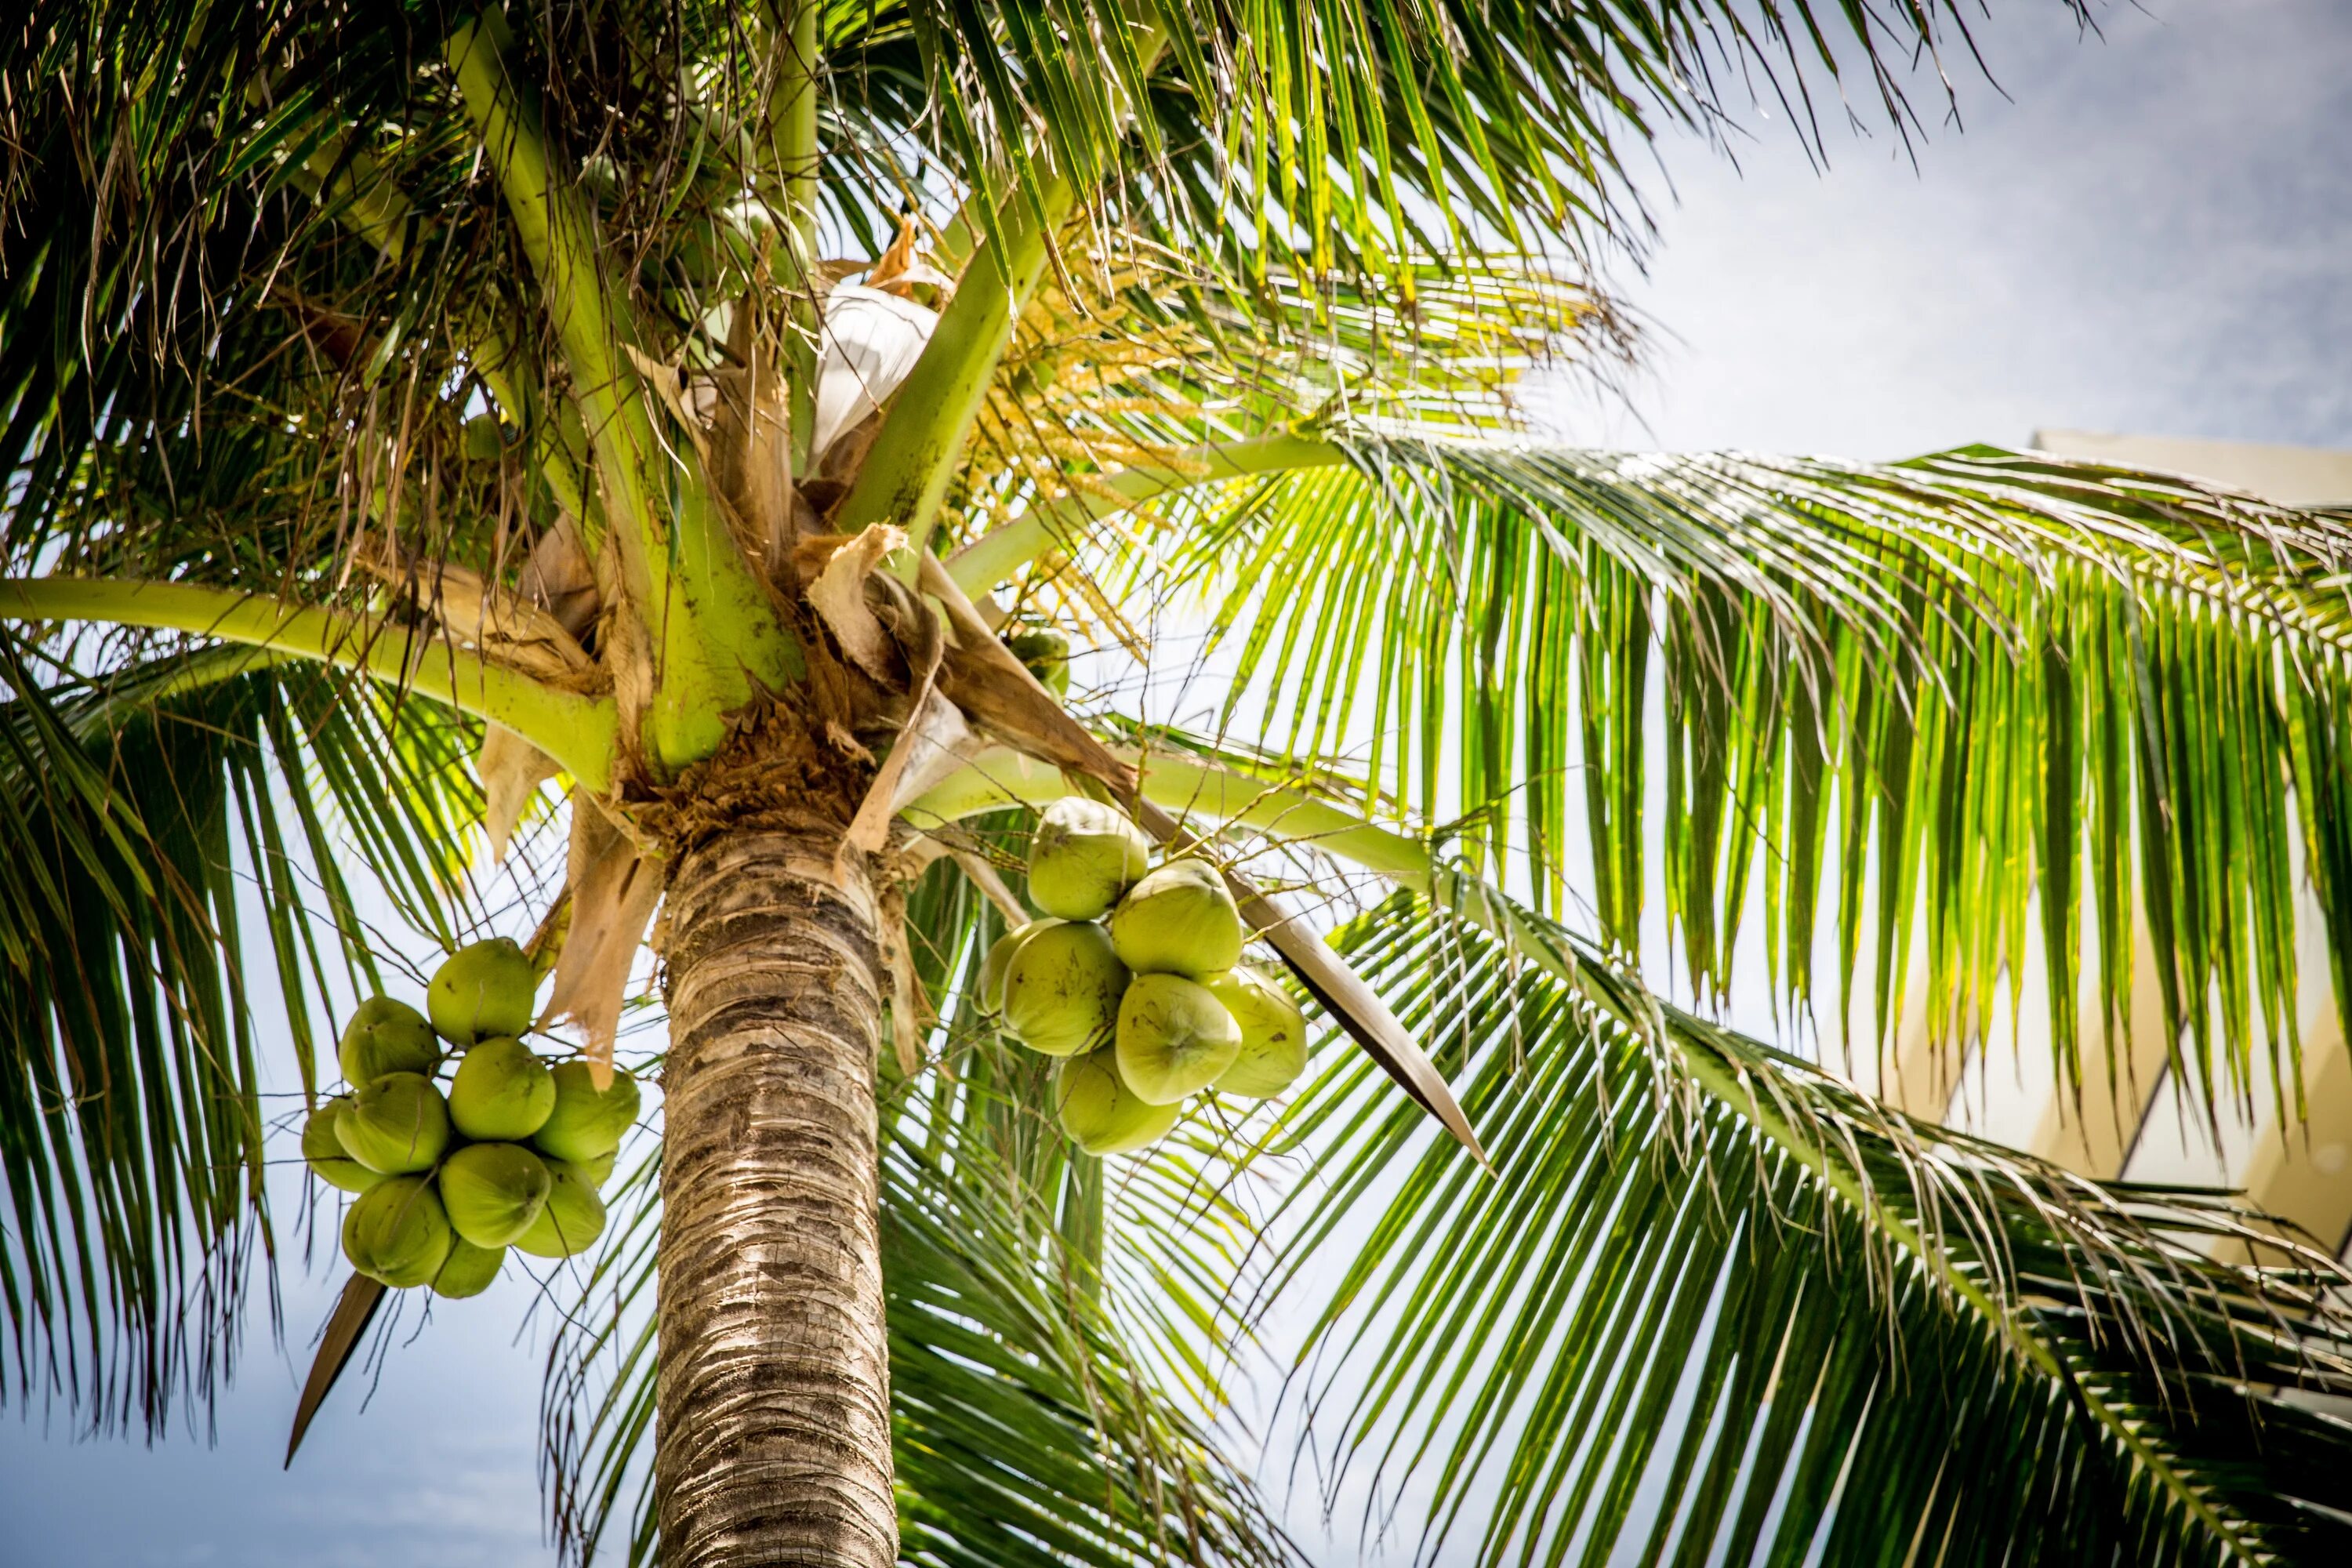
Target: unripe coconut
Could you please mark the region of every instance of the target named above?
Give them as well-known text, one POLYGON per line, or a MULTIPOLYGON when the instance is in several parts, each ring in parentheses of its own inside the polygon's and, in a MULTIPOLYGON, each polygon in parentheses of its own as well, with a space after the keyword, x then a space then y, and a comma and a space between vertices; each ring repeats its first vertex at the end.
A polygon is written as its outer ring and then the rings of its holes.
POLYGON ((992 944, 983 961, 977 985, 979 1006, 984 1016, 994 1016, 1003 1012, 1005 979, 1012 957, 1023 942, 1039 931, 1066 922, 1055 917, 1045 917, 1024 924, 1005 933, 992 944))
POLYGON ((1137 1097, 1118 1075, 1116 1048, 1108 1047, 1064 1060, 1055 1070, 1054 1091, 1057 1117, 1065 1131, 1088 1153, 1099 1155, 1133 1151, 1157 1141, 1173 1127, 1181 1114, 1178 1105, 1152 1105, 1137 1097))
POLYGON ((450 1253, 430 1283, 436 1295, 453 1300, 470 1298, 485 1291, 496 1279, 506 1258, 506 1247, 487 1248, 475 1246, 459 1235, 454 1237, 450 1253))
POLYGON ((467 420, 464 427, 464 449, 467 458, 477 461, 491 461, 500 457, 504 447, 504 436, 498 416, 485 412, 467 420))
POLYGON ((388 1179, 361 1196, 347 1212, 342 1229, 342 1245, 347 1258, 362 1273, 396 1289, 425 1284, 436 1276, 449 1254, 456 1237, 429 1176, 405 1175, 388 1179))
POLYGON ((617 1159, 617 1150, 585 1160, 573 1163, 600 1191, 609 1181, 614 1170, 617 1159))
POLYGON ((539 976, 520 946, 508 938, 495 938, 461 948, 440 966, 427 986, 427 1008, 434 1029, 455 1045, 469 1046, 486 1037, 519 1036, 531 1025, 539 976))
POLYGON ((1182 859, 1165 864, 1144 878, 1112 912, 1108 927, 1118 956, 1138 973, 1175 973, 1199 979, 1231 968, 1240 958, 1244 934, 1236 905, 1220 873, 1204 860, 1182 859))
POLYGON ((426 1171, 438 1160, 449 1142, 450 1127, 445 1100, 434 1084, 421 1074, 404 1072, 383 1075, 360 1090, 350 1110, 335 1121, 336 1134, 350 1156, 370 1169, 388 1175, 426 1171))
POLYGON ((461 1237, 479 1247, 496 1248, 512 1242, 540 1216, 553 1184, 547 1163, 534 1152, 511 1142, 481 1142, 457 1150, 443 1163, 438 1175, 443 1204, 452 1226, 461 1237))
POLYGON ((1235 1019, 1205 986, 1177 974, 1137 974, 1119 1007, 1116 1035, 1117 1057, 1122 1080, 1138 1098, 1152 1105, 1171 1105, 1210 1085, 1234 1063, 1243 1039, 1235 1019))
POLYGON ((1074 795, 1055 800, 1045 808, 1031 840, 1028 863, 1028 889, 1031 900, 1048 914, 1070 921, 1092 921, 1105 914, 1149 869, 1149 842, 1132 821, 1114 807, 1074 795))
POLYGON ((1242 1046, 1234 1063, 1213 1084, 1217 1092, 1262 1099, 1281 1093, 1303 1072, 1307 1058, 1307 1034, 1304 1015, 1288 992, 1262 972, 1244 964, 1203 983, 1233 1016, 1242 1034, 1242 1046))
POLYGON ((461 1059, 448 1091, 449 1114, 457 1130, 469 1139, 514 1141, 530 1137, 546 1122, 555 1105, 556 1092, 551 1071, 529 1047, 512 1037, 491 1037, 477 1043, 461 1059))
POLYGON ((1110 1037, 1129 973, 1116 956, 1109 939, 1099 925, 1082 921, 1060 924, 1034 933, 1018 948, 1008 963, 1004 987, 1003 1023, 1027 1047, 1048 1056, 1065 1057, 1102 1045, 1110 1037))
POLYGON ((1059 632, 1046 627, 1020 631, 1006 638, 1007 647, 1039 681, 1057 696, 1066 696, 1070 682, 1068 639, 1059 632))
POLYGON ((379 994, 362 1002, 348 1023, 338 1045, 338 1060, 345 1079, 357 1089, 392 1072, 432 1075, 439 1063, 441 1048, 425 1016, 402 1002, 379 994))
POLYGON ((593 1183, 581 1167, 563 1161, 551 1161, 546 1163, 552 1181, 547 1201, 537 1218, 512 1244, 522 1251, 544 1258, 560 1259, 584 1250, 597 1240, 605 1224, 605 1209, 593 1183))
POLYGON ((352 1194, 365 1193, 385 1177, 350 1157, 335 1129, 352 1106, 350 1096, 340 1096, 324 1102, 305 1121, 300 1138, 301 1152, 311 1171, 330 1185, 352 1194))
POLYGON ((611 1087, 599 1093, 587 1063, 571 1060, 555 1066, 551 1074, 555 1098, 551 1113, 531 1140, 541 1151, 559 1160, 576 1163, 614 1152, 639 1113, 640 1094, 637 1083, 626 1071, 615 1068, 611 1087))

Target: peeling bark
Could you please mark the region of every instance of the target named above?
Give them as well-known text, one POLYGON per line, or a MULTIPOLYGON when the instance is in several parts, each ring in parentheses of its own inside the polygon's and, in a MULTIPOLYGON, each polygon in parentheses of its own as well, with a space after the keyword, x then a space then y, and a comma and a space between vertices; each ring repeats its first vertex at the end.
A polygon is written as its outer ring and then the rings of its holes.
POLYGON ((672 1046, 665 1071, 664 1226, 660 1256, 656 1479, 665 1568, 742 1568, 751 1563, 883 1568, 897 1559, 887 1351, 878 1235, 875 1060, 886 988, 877 937, 877 902, 860 856, 835 859, 841 825, 812 822, 806 828, 727 832, 682 854, 670 881, 667 955, 672 1046))

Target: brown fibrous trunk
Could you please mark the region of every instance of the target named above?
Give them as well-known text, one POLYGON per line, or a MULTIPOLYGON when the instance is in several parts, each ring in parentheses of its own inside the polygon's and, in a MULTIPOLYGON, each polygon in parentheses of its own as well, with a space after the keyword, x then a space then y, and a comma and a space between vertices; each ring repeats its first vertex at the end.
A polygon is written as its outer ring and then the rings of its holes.
POLYGON ((664 1083, 664 1224, 659 1259, 656 1493, 666 1568, 731 1568, 782 1563, 879 1568, 897 1560, 887 1351, 877 1212, 876 1056, 887 985, 877 938, 877 900, 862 856, 839 856, 842 825, 828 809, 795 824, 765 813, 757 826, 717 832, 678 850, 669 880, 665 942, 671 1040, 664 1083))

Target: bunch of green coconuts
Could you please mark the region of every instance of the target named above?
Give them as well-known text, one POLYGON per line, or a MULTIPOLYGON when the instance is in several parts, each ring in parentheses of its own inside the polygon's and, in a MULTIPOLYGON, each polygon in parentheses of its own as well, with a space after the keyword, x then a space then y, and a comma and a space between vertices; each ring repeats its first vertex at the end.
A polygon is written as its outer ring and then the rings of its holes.
POLYGON ((1062 1060, 1055 1075, 1054 1104, 1063 1130, 1087 1152, 1101 1154, 1136 1150, 1153 1142, 1173 1128, 1186 1098, 1203 1092, 1266 1099, 1289 1087, 1305 1067, 1307 1045, 1304 1017, 1287 991, 1264 972, 1241 963, 1246 932, 1220 871, 1203 858, 1178 858, 1152 868, 1148 839, 1131 820, 1111 805, 1071 796, 1045 808, 1029 846, 1028 892, 1044 917, 1010 931, 988 952, 979 978, 980 1006, 1023 1045, 1062 1060))
POLYGON ((304 1126, 300 1145, 308 1165, 321 1180, 357 1197, 345 1215, 341 1238, 346 1257, 357 1270, 394 1288, 426 1286, 446 1299, 476 1296, 496 1279, 509 1246, 538 1258, 560 1260, 594 1243, 606 1221, 599 1189, 610 1176, 620 1142, 639 1113, 639 1086, 617 1068, 608 1088, 599 1090, 586 1061, 543 1061, 520 1038, 533 1018, 537 973, 520 946, 497 938, 461 949, 428 982, 425 1013, 380 994, 361 1004, 341 1037, 337 1058, 351 1089, 320 1104, 304 1126), (449 1067, 446 1092, 436 1079, 449 1067))

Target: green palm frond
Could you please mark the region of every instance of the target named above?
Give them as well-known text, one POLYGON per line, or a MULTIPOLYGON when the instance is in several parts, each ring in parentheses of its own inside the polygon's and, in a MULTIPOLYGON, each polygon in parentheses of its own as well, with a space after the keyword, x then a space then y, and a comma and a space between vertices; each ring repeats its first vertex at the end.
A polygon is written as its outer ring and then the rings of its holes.
POLYGON ((2210 1194, 2093 1184, 2038 1161, 1888 1112, 1814 1067, 1653 1002, 1543 921, 1486 893, 1474 904, 1510 934, 1502 942, 1445 909, 1402 896, 1341 934, 1352 955, 1444 1055, 1496 1160, 1492 1176, 1367 1094, 1367 1074, 1350 1064, 1293 1111, 1321 1177, 1293 1198, 1282 1279, 1323 1294, 1324 1270, 1345 1261, 1315 1337, 1327 1355, 1305 1394, 1341 1461, 1386 1491, 1412 1483, 1433 1499, 1421 1556, 1444 1562, 1901 1563, 1921 1550, 1946 1563, 2325 1561, 2347 1549, 2352 1430, 2323 1411, 2352 1390, 2352 1326, 2338 1303, 2345 1270, 2210 1194), (2269 1267, 2220 1260, 2253 1245, 2269 1267))
MULTIPOLYGON (((1844 988, 1832 1026, 1843 1029, 1855 977, 1870 981, 1882 1037, 1899 1015, 1920 925, 1931 1027, 1958 1039, 2017 999, 2016 967, 2037 955, 2055 976, 2082 971, 2085 891, 2098 952, 2095 1010, 2110 1038, 2128 1014, 2134 898, 2147 910, 2171 1037, 2189 1032, 2184 1068, 2208 1103, 2252 1098, 2266 1026, 2275 1087, 2295 1083, 2294 906, 2299 851, 2326 917, 2340 995, 2352 910, 2337 828, 2347 799, 2339 748, 2352 622, 2342 575, 2352 527, 2178 480, 1979 448, 1883 467, 1732 456, 1631 455, 1342 430, 1328 438, 1347 465, 1233 484, 1211 499, 1160 502, 1176 574, 1211 595, 1213 629, 1237 668, 1225 718, 1257 710, 1260 743, 1297 759, 1351 755, 1365 777, 1364 810, 1449 824, 1486 868, 1516 867, 1557 915, 1588 885, 1597 927, 1620 952, 1636 952, 1647 887, 1646 832, 1662 833, 1665 909, 1699 995, 1723 995, 1743 918, 1760 893, 1765 952, 1784 998, 1810 1002, 1816 943, 1832 928, 1844 988), (1649 770, 1664 762, 1664 822, 1650 822, 1649 770), (1652 747, 1653 701, 1662 701, 1665 743, 1652 747)), ((2068 1085, 2084 1081, 2078 995, 2052 984, 2049 1026, 2068 1085)))
MULTIPOLYGON (((1037 203, 1048 166, 1062 178, 1121 192, 1132 215, 1242 278, 1299 255, 1313 271, 1385 276, 1398 257, 1467 250, 1491 237, 1524 251, 1638 234, 1640 219, 1625 175, 1627 152, 1670 125, 1714 130, 1732 91, 1772 99, 1809 142, 1818 139, 1811 91, 1843 91, 1843 69, 1867 78, 1879 110, 1906 134, 1921 124, 1900 83, 1914 52, 1970 54, 1966 8, 1946 2, 1874 10, 1797 4, 1751 10, 1716 2, 1654 8, 1602 8, 1544 0, 1475 5, 1454 0, 1352 1, 1305 8, 1255 0, 1057 1, 1025 10, 909 0, 878 13, 913 34, 943 130, 931 149, 980 199, 983 215, 1037 203), (1132 133, 1120 123, 1122 103, 1147 106, 1132 133), (1160 66, 1152 71, 1146 50, 1164 40, 1160 66)), ((897 64, 872 119, 903 100, 908 68, 897 64)), ((888 26, 870 26, 877 47, 898 48, 888 26)))
POLYGON ((253 1249, 272 1245, 264 1190, 264 1070, 251 1020, 257 987, 275 983, 305 1091, 320 1081, 313 1005, 374 981, 373 942, 343 871, 352 847, 436 931, 463 900, 450 830, 472 805, 465 729, 417 704, 397 707, 325 673, 221 651, 153 654, 100 679, 32 672, 24 649, 9 645, 4 679, 15 694, 0 712, 0 830, 12 872, 0 912, 0 986, 11 1036, 0 1078, 0 1163, 11 1211, 0 1273, 14 1333, 0 1364, 0 1392, 12 1401, 57 1398, 100 1428, 161 1429, 176 1396, 205 1400, 233 1369, 253 1249))

